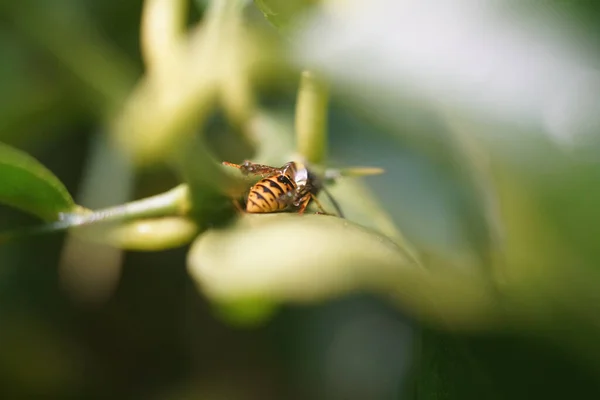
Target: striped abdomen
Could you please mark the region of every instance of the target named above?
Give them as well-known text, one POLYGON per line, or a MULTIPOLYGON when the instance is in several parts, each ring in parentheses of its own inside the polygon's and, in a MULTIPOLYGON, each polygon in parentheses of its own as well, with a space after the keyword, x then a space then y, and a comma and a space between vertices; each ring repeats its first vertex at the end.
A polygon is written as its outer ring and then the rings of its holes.
POLYGON ((256 184, 251 188, 247 198, 246 211, 250 213, 266 213, 280 211, 286 209, 289 205, 289 201, 281 197, 290 192, 296 188, 296 183, 287 174, 279 174, 274 176, 263 179, 256 184))

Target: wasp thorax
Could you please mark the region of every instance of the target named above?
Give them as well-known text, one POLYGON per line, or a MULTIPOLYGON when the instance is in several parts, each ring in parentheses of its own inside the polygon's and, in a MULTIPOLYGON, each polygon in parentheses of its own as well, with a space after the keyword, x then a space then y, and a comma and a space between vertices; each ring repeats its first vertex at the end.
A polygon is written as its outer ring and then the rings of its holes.
POLYGON ((255 172, 256 169, 254 165, 249 161, 244 161, 244 162, 242 165, 242 166, 241 170, 246 174, 255 172))

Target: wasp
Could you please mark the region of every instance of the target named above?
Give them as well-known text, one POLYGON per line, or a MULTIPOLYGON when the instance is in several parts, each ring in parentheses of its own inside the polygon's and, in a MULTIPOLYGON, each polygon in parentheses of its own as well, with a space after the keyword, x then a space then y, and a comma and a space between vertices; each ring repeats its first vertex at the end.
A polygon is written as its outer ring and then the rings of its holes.
MULTIPOLYGON (((292 210, 300 214, 304 213, 311 200, 316 204, 319 210, 318 214, 330 214, 326 212, 317 198, 317 194, 321 191, 325 192, 336 210, 338 216, 343 217, 340 207, 330 194, 325 189, 321 180, 302 163, 293 161, 287 163, 279 168, 245 161, 240 165, 227 162, 223 162, 224 165, 239 169, 245 175, 259 175, 263 178, 250 188, 246 202, 246 213, 267 213, 292 210)), ((237 207, 241 208, 237 202, 237 207)))

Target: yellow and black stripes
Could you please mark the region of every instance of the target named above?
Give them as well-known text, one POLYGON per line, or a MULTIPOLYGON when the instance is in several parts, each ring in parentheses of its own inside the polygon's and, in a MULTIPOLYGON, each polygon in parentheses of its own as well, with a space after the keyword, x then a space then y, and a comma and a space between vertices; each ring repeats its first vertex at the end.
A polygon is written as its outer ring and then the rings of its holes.
POLYGON ((264 213, 280 211, 285 209, 289 206, 289 202, 285 200, 284 195, 296 189, 296 185, 293 179, 283 173, 263 179, 253 186, 248 194, 246 208, 247 212, 254 213, 264 213))
POLYGON ((246 199, 246 211, 250 213, 268 213, 292 209, 296 210, 299 214, 303 214, 310 201, 314 199, 322 213, 325 213, 315 197, 320 188, 314 184, 315 177, 308 170, 304 164, 296 162, 289 162, 279 168, 253 163, 245 160, 241 165, 226 162, 222 164, 240 169, 244 175, 261 175, 262 179, 251 188, 246 199))

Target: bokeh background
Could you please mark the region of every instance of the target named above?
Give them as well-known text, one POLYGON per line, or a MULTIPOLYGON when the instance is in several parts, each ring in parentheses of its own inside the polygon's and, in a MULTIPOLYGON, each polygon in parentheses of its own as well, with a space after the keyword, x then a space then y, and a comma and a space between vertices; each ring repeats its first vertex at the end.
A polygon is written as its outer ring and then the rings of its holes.
MULTIPOLYGON (((214 308, 193 283, 186 268, 187 247, 157 252, 121 252, 90 246, 66 260, 67 234, 37 236, 0 246, 0 397, 8 399, 50 398, 65 399, 384 399, 517 399, 599 396, 597 352, 585 358, 586 346, 560 346, 560 341, 540 339, 545 336, 577 338, 580 331, 594 342, 597 297, 569 298, 579 282, 597 283, 596 229, 598 176, 593 135, 584 147, 565 148, 532 122, 538 115, 527 109, 524 120, 514 124, 533 133, 502 142, 494 156, 508 166, 500 176, 527 176, 518 182, 548 223, 536 226, 525 212, 513 227, 524 227, 532 238, 550 226, 561 244, 576 253, 579 279, 561 281, 572 289, 555 292, 546 318, 552 322, 542 335, 515 326, 483 332, 453 332, 452 321, 425 325, 381 296, 357 294, 309 305, 286 305, 267 321, 255 326, 242 324, 214 308), (78 264, 93 265, 86 273, 78 277, 78 264)), ((162 166, 136 171, 107 146, 105 137, 112 107, 130 92, 145 70, 139 45, 143 1, 28 0, 0 3, 0 140, 31 153, 58 176, 80 204, 95 209, 165 191, 179 183, 177 175, 162 166)), ((367 65, 352 66, 354 53, 334 52, 336 43, 346 50, 343 33, 338 38, 334 29, 314 54, 306 50, 310 31, 291 52, 333 74, 344 60, 350 72, 340 75, 333 90, 329 118, 329 163, 338 166, 364 165, 382 167, 387 173, 363 180, 402 231, 428 262, 467 268, 484 261, 489 233, 480 197, 468 169, 473 167, 450 145, 447 103, 441 116, 433 112, 429 100, 436 95, 435 88, 423 99, 393 97, 394 91, 406 82, 388 84, 392 94, 375 98, 361 86, 382 83, 356 77, 378 73, 367 65), (357 81, 355 93, 344 84, 357 81)), ((585 33, 590 43, 583 53, 595 57, 599 16, 595 2, 537 2, 510 13, 516 19, 547 10, 570 22, 560 28, 585 33)), ((256 90, 261 108, 292 123, 299 73, 282 73, 256 90)), ((217 109, 204 127, 216 150, 238 155, 245 152, 222 113, 217 109)), ((498 102, 498 107, 472 111, 487 146, 516 127, 499 128, 497 115, 488 116, 507 103, 498 102)), ((364 15, 357 30, 375 27, 387 3, 382 1, 348 11, 349 23, 364 15)), ((34 218, 4 206, 0 207, 0 227, 4 230, 36 223, 34 218)), ((279 35, 256 5, 248 4, 247 22, 274 35, 279 35)), ((378 65, 389 48, 365 41, 359 52, 378 65)), ((420 67, 416 61, 413 70, 396 71, 393 56, 377 77, 384 81, 394 75, 411 77, 420 67)), ((202 19, 206 2, 198 1, 189 5, 189 23, 202 19)), ((536 283, 526 282, 535 304, 549 301, 535 293, 536 283)), ((544 242, 530 250, 535 254, 553 245, 544 242)), ((410 42, 428 42, 416 32, 410 42)), ((458 101, 455 111, 470 101, 458 101)), ((468 90, 453 98, 469 97, 468 90)), ((380 43, 394 42, 384 35, 380 43)), ((582 110, 589 105, 575 101, 582 110)))

